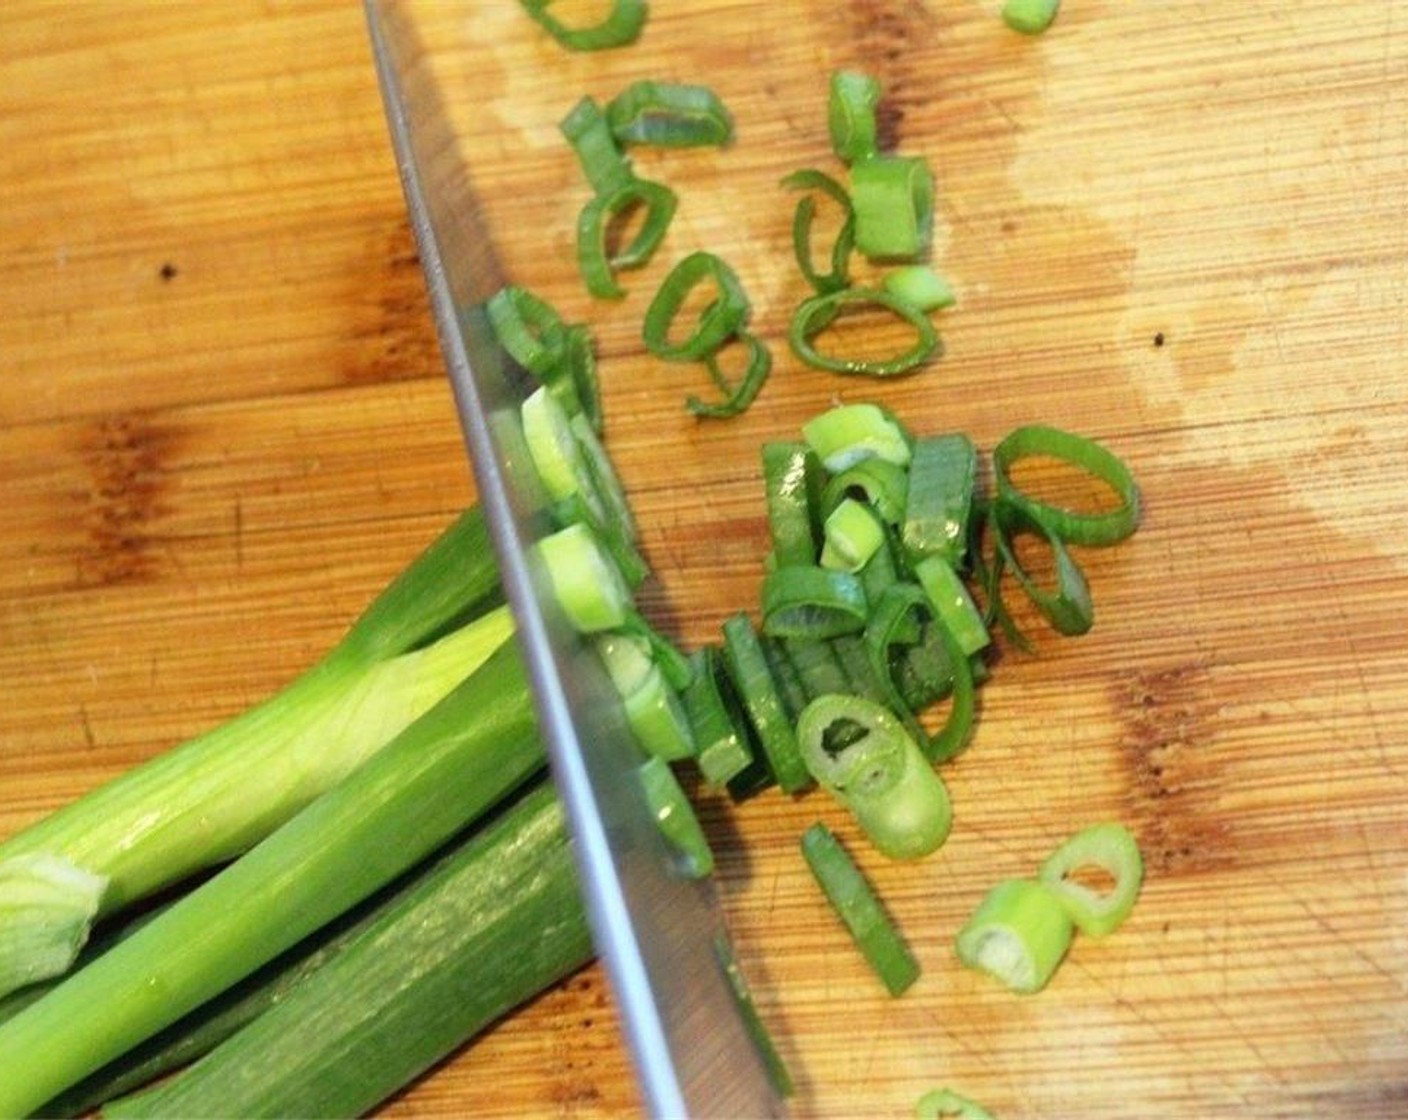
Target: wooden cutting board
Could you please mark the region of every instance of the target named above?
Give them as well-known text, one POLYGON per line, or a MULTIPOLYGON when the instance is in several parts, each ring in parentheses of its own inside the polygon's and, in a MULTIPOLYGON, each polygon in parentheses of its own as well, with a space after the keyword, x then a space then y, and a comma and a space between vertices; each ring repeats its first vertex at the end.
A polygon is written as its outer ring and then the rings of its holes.
MULTIPOLYGON (((418 24, 509 275, 597 328, 613 451, 636 504, 655 575, 643 603, 686 646, 712 640, 726 615, 755 602, 766 538, 755 451, 835 399, 887 402, 919 432, 964 429, 987 450, 1016 424, 1043 421, 1103 439, 1136 469, 1148 512, 1134 540, 1084 557, 1098 612, 1091 634, 1004 652, 986 688, 976 741, 946 772, 957 811, 952 840, 932 859, 897 866, 852 844, 919 956, 925 975, 902 1000, 885 998, 825 909, 796 850, 801 829, 822 818, 856 841, 846 816, 820 796, 703 801, 730 921, 762 1006, 799 1081, 798 1116, 905 1116, 923 1090, 946 1083, 1005 1117, 1391 1116, 1408 1112, 1408 539, 1408 376, 1408 11, 1396 3, 1070 1, 1049 34, 1032 41, 1005 30, 991 0, 656 4, 644 38, 628 52, 568 57, 511 5, 419 2, 402 8, 418 24), (940 184, 934 259, 959 289, 940 362, 908 380, 872 384, 801 369, 782 342, 802 285, 790 260, 791 201, 777 179, 804 165, 835 169, 824 129, 826 75, 846 65, 884 81, 886 138, 932 164, 940 184), (612 307, 590 301, 574 272, 571 229, 586 188, 555 124, 581 93, 608 97, 637 76, 711 83, 735 113, 737 141, 726 150, 639 154, 637 168, 678 188, 682 205, 661 255, 612 307), (1130 823, 1147 854, 1148 882, 1133 919, 1106 943, 1081 942, 1044 995, 1018 999, 957 966, 951 937, 989 884, 1028 873, 1075 827, 1107 818, 1130 823), (644 303, 670 262, 696 247, 718 251, 739 271, 778 367, 752 411, 730 423, 695 423, 681 407, 699 378, 644 357, 637 333, 644 303)), ((362 604, 472 496, 356 5, 9 2, 0 16, 0 745, 0 835, 266 695, 318 656, 362 604)), ((602 978, 594 967, 552 991, 384 1108, 387 1115, 615 1116, 638 1108, 602 978)))

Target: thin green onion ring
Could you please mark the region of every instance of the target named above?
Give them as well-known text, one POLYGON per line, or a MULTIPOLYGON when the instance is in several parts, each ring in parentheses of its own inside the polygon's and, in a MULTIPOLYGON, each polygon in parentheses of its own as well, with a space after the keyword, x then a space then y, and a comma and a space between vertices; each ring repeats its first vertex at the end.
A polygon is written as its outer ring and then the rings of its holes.
POLYGON ((647 16, 646 0, 615 0, 609 13, 596 24, 582 27, 570 27, 548 12, 554 0, 520 0, 527 13, 563 47, 576 51, 595 51, 628 45, 639 37, 647 16))
POLYGON ((772 353, 761 339, 744 330, 739 330, 734 337, 749 350, 749 358, 744 372, 737 382, 731 384, 722 372, 715 352, 705 356, 704 361, 714 381, 725 393, 725 399, 717 402, 706 402, 693 395, 686 398, 686 407, 693 415, 709 418, 727 418, 740 414, 752 404, 765 383, 772 369, 772 353))
POLYGON ((874 260, 913 260, 923 252, 931 237, 935 190, 932 172, 926 161, 919 157, 873 156, 854 163, 851 170, 851 198, 856 220, 855 244, 860 253, 874 260))
POLYGON ((855 243, 855 213, 849 195, 841 184, 831 177, 816 169, 803 169, 788 175, 781 181, 783 186, 792 189, 812 191, 826 195, 844 209, 844 218, 830 253, 831 272, 823 274, 817 272, 812 260, 811 233, 816 207, 811 194, 799 199, 794 215, 792 233, 794 254, 803 276, 815 291, 822 294, 841 290, 849 286, 849 259, 855 243))
POLYGON ((747 297, 735 273, 720 257, 706 251, 695 251, 679 261, 662 283, 646 312, 643 329, 643 339, 648 349, 657 356, 669 360, 703 360, 743 327, 749 308, 747 297), (718 295, 700 314, 693 332, 683 342, 675 343, 670 340, 670 329, 688 297, 697 285, 711 280, 717 287, 718 295))
POLYGON ((491 325, 500 344, 518 364, 541 379, 550 376, 562 361, 566 346, 566 325, 553 307, 524 288, 516 286, 505 286, 488 300, 486 310, 491 325))
POLYGON ((1067 543, 1090 546, 1110 545, 1121 541, 1134 532, 1139 520, 1141 504, 1139 489, 1127 465, 1102 445, 1091 439, 1043 425, 1030 425, 1015 429, 1000 441, 991 455, 998 496, 1012 506, 1020 507, 1067 543), (1026 494, 1010 478, 1011 467, 1019 460, 1030 456, 1047 456, 1067 463, 1102 481, 1114 491, 1120 503, 1116 509, 1098 513, 1084 513, 1044 502, 1026 494))
POLYGON ((622 298, 625 293, 615 279, 614 270, 639 268, 648 262, 665 236, 677 206, 677 197, 671 189, 659 183, 632 177, 609 192, 597 195, 585 205, 579 216, 577 234, 578 264, 589 292, 597 298, 622 298), (612 218, 637 205, 644 205, 647 209, 645 221, 629 245, 612 256, 607 249, 608 228, 612 218))
POLYGON ((1037 608, 1058 633, 1075 637, 1089 631, 1094 622, 1094 609, 1088 585, 1081 567, 1070 553, 1061 537, 1042 519, 1032 514, 1026 506, 1012 504, 1000 498, 995 505, 993 522, 998 552, 1004 567, 1011 570, 1020 585, 1037 608), (1041 587, 1021 563, 1012 542, 1013 536, 1024 533, 1042 538, 1051 550, 1055 568, 1056 586, 1052 589, 1041 587))
POLYGON ((905 467, 872 455, 829 477, 822 495, 822 513, 827 514, 848 497, 866 501, 887 524, 895 528, 902 522, 906 504, 909 476, 905 467))
POLYGON ((939 339, 934 326, 923 312, 879 289, 853 287, 844 290, 813 296, 801 303, 793 316, 789 331, 789 343, 795 355, 805 363, 819 369, 842 374, 881 377, 898 376, 912 371, 932 357, 939 348, 939 339), (845 308, 875 306, 888 310, 911 326, 916 334, 915 344, 908 350, 894 358, 879 360, 827 356, 821 353, 814 344, 815 337, 835 320, 845 308))
POLYGON ((764 579, 761 592, 763 632, 773 637, 822 639, 864 630, 869 610, 864 590, 859 580, 849 573, 813 565, 793 565, 773 570, 764 579))
POLYGON ((731 140, 733 133, 732 121, 723 103, 712 89, 699 85, 641 80, 633 83, 609 102, 606 108, 606 116, 615 139, 621 144, 642 144, 665 147, 723 146, 731 140))
POLYGON ((949 1117, 955 1120, 995 1120, 991 1113, 973 1101, 946 1088, 940 1088, 925 1093, 916 1104, 915 1120, 944 1120, 949 1117))

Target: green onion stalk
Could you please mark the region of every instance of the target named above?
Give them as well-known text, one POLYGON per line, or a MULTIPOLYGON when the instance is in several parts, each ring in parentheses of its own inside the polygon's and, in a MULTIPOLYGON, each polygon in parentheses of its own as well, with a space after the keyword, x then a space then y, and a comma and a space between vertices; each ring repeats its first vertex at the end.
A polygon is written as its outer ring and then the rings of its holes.
POLYGON ((541 770, 545 762, 526 677, 514 642, 503 643, 477 670, 358 769, 229 866, 0 1026, 0 1116, 23 1116, 225 990, 407 871, 541 770))
POLYGON ((509 638, 512 632, 483 518, 475 508, 465 513, 384 590, 330 653, 281 692, 251 710, 109 782, 0 844, 0 995, 69 970, 96 920, 202 871, 235 858, 278 828, 372 757, 452 691, 509 638))

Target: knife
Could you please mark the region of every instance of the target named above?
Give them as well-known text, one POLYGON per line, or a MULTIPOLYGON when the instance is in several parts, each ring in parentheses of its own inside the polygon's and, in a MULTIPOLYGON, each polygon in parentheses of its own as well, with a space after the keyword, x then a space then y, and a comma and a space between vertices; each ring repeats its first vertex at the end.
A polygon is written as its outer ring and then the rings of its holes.
POLYGON ((530 551, 543 519, 535 516, 536 481, 518 421, 520 405, 533 385, 495 342, 483 305, 504 283, 469 177, 409 15, 389 0, 364 0, 371 43, 398 168, 472 467, 517 629, 553 774, 577 853, 589 923, 613 993, 645 1106, 652 1116, 767 1117, 786 1113, 740 1010, 732 977, 738 976, 712 882, 681 877, 634 775, 641 760, 605 671, 561 618, 530 551))

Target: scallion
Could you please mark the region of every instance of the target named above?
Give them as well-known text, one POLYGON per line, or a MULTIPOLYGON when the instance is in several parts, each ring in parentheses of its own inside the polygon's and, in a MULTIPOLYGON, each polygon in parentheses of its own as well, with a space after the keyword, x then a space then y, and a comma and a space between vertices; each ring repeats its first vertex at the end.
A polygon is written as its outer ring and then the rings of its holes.
POLYGON ((874 156, 878 149, 878 135, 876 113, 881 94, 880 82, 868 74, 843 70, 832 73, 829 86, 828 125, 832 146, 838 158, 847 164, 874 156))
POLYGON ((939 339, 934 326, 922 311, 880 289, 853 287, 814 296, 802 302, 794 313, 789 328, 789 345, 800 360, 815 368, 837 373, 878 377, 898 376, 913 371, 939 351, 939 339), (830 327, 844 314, 860 312, 869 309, 886 311, 912 328, 916 339, 910 348, 890 358, 868 358, 852 356, 833 356, 822 352, 816 345, 817 336, 830 327))
POLYGON ((1029 994, 1042 990, 1050 980, 1071 945, 1074 927, 1062 903, 1046 886, 1031 880, 1006 880, 991 889, 956 937, 957 955, 966 966, 987 973, 1014 992, 1029 994))
POLYGON ((892 996, 899 996, 914 984, 920 974, 920 966, 865 877, 835 836, 822 822, 810 826, 803 835, 801 846, 807 863, 828 901, 848 931, 867 962, 892 996))
POLYGON ((524 10, 562 46, 573 51, 595 51, 629 45, 639 37, 647 16, 646 0, 612 0, 609 12, 594 25, 572 26, 557 18, 551 10, 555 0, 521 0, 524 10))
POLYGON ((925 1093, 916 1104, 915 1120, 946 1120, 951 1117, 955 1120, 995 1120, 991 1113, 971 1100, 946 1088, 940 1088, 925 1093))
POLYGON ((607 104, 606 115, 615 139, 621 144, 642 144, 666 147, 723 146, 733 138, 733 122, 724 104, 713 90, 705 86, 647 80, 633 82, 607 104))
POLYGON ((1082 830, 1063 842, 1041 866, 1038 878, 1064 905, 1073 922, 1082 933, 1097 938, 1104 937, 1120 926, 1132 911, 1143 881, 1143 860, 1134 837, 1126 827, 1117 823, 1105 823, 1082 830), (1109 884, 1094 888, 1081 881, 1079 874, 1092 869, 1109 877, 1109 884))

